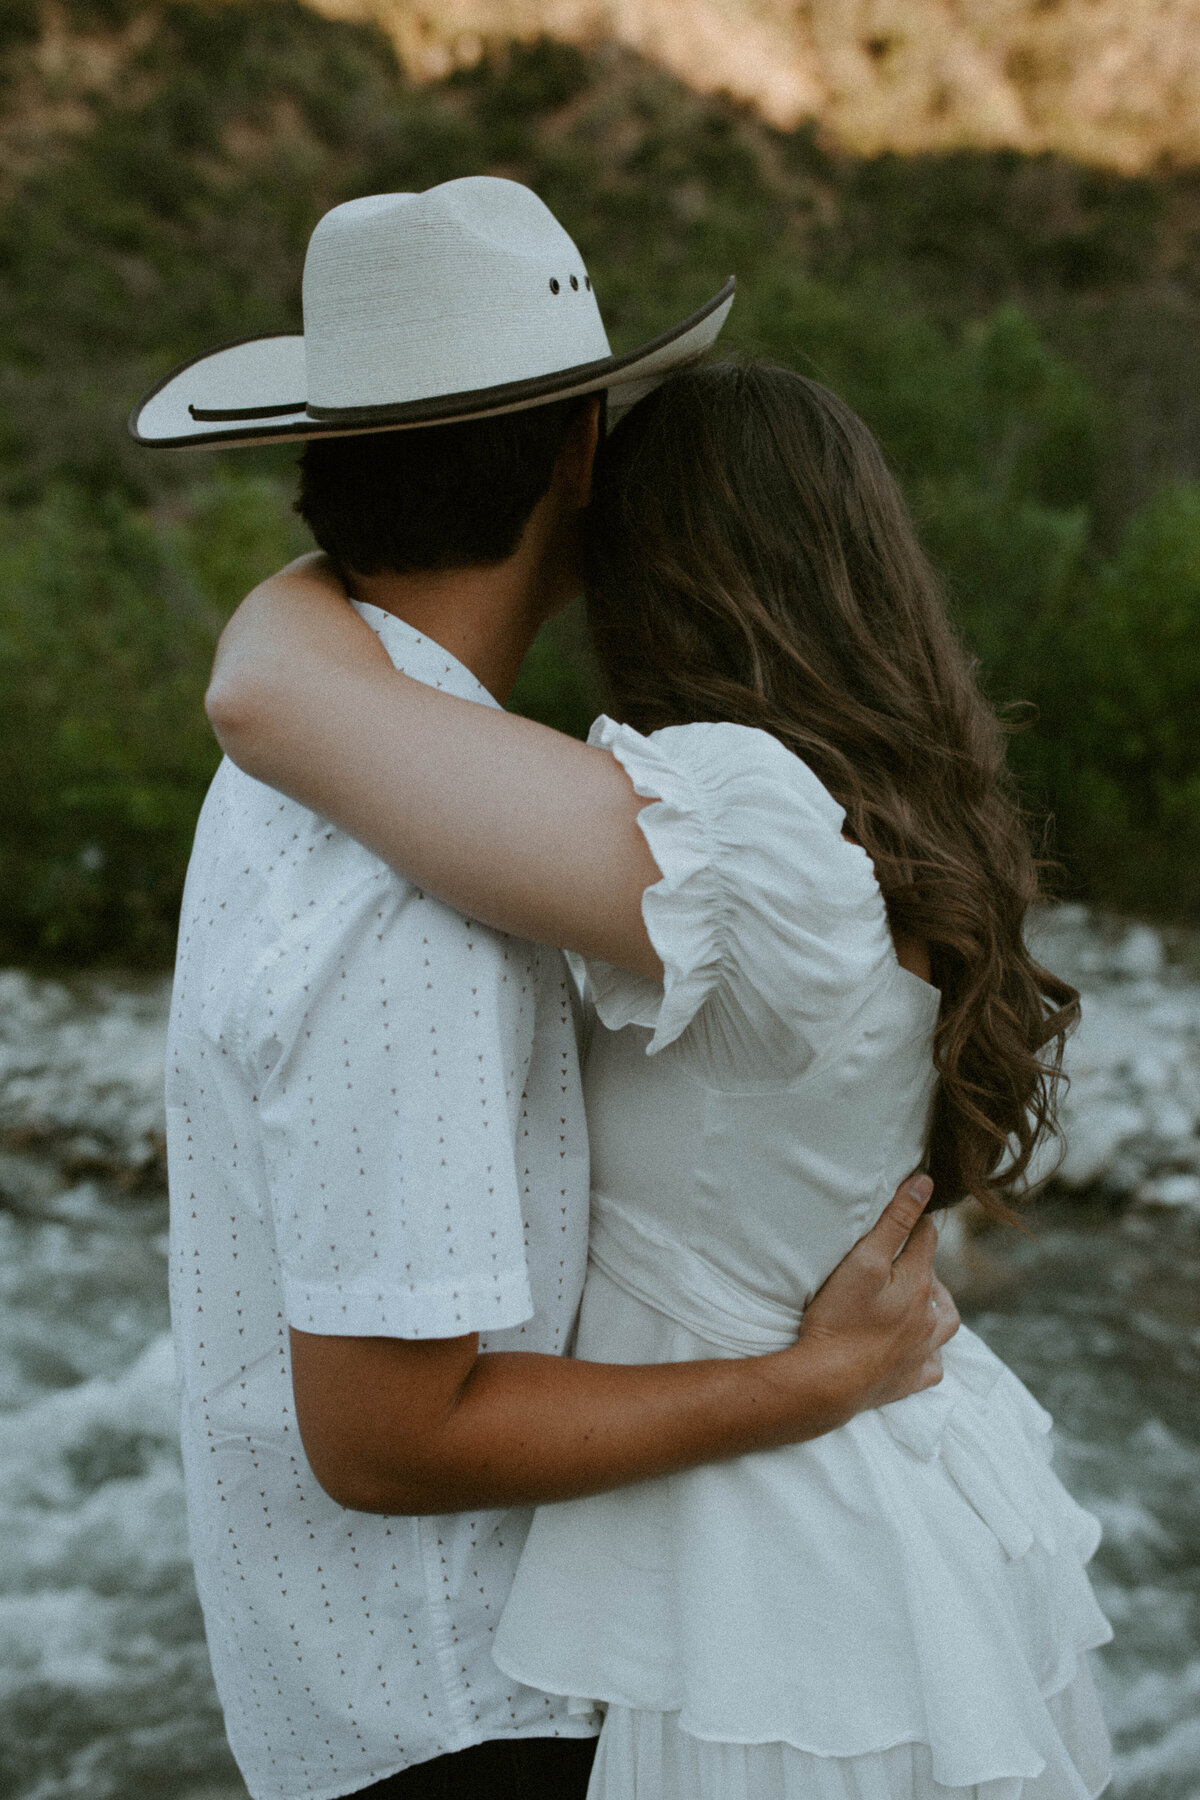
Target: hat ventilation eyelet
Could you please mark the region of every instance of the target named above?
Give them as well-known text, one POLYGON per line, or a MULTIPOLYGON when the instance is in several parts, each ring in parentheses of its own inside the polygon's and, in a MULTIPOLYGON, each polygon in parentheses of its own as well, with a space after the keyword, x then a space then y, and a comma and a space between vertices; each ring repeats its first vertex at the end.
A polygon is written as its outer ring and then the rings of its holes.
POLYGON ((590 277, 585 276, 585 288, 590 292, 592 288, 590 277))
POLYGON ((551 276, 549 283, 550 291, 557 296, 560 290, 560 283, 557 278, 551 276))
POLYGON ((569 277, 571 289, 578 292, 579 286, 578 277, 573 274, 569 277))

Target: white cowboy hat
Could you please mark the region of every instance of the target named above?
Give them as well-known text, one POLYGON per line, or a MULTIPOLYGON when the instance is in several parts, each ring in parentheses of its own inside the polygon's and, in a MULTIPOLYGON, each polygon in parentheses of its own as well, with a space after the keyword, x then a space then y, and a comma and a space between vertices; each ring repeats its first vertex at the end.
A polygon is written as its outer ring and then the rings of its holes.
POLYGON ((320 220, 310 240, 303 275, 304 335, 273 335, 240 340, 177 367, 143 397, 129 419, 135 440, 153 448, 220 447, 356 433, 487 416, 606 389, 611 411, 623 411, 678 366, 697 357, 715 340, 733 302, 733 278, 695 314, 630 353, 613 356, 583 261, 570 236, 534 192, 519 184, 494 177, 468 177, 416 193, 363 197, 336 207, 320 220))

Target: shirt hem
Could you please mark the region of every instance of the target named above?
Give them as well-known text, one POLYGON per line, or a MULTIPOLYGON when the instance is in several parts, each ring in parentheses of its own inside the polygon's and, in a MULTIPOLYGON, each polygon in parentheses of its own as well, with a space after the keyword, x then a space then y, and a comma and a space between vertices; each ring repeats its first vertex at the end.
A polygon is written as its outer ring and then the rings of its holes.
POLYGON ((285 1275, 282 1280, 286 1321, 294 1328, 317 1335, 380 1336, 408 1339, 447 1338, 475 1332, 494 1332, 524 1323, 535 1315, 526 1269, 509 1269, 484 1283, 467 1281, 451 1289, 409 1288, 351 1284, 308 1284, 285 1275))

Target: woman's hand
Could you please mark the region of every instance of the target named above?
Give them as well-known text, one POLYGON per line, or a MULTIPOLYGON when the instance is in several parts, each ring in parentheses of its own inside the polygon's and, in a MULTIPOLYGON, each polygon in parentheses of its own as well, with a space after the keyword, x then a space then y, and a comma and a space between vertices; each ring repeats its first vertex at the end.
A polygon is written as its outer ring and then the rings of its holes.
POLYGON ((864 1409, 880 1406, 936 1384, 942 1379, 941 1349, 961 1323, 955 1303, 932 1267, 938 1232, 925 1210, 933 1185, 927 1176, 917 1176, 902 1186, 870 1232, 860 1239, 820 1289, 804 1313, 795 1352, 824 1360, 835 1401, 847 1419, 864 1409))
POLYGON ((310 555, 262 584, 243 602, 222 637, 205 706, 221 747, 243 770, 341 827, 404 875, 469 917, 513 935, 581 952, 657 979, 663 972, 642 920, 641 895, 660 875, 637 823, 643 801, 614 757, 526 719, 439 691, 397 671, 377 637, 357 615, 325 559, 310 555))

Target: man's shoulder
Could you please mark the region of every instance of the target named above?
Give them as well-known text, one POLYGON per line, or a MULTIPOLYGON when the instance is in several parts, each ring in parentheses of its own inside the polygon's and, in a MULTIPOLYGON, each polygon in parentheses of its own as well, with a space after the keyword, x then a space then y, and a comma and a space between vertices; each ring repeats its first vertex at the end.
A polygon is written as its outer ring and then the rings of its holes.
POLYGON ((197 825, 182 901, 176 968, 174 1023, 179 1030, 199 1030, 207 1037, 228 1012, 242 1013, 265 968, 282 957, 302 926, 310 943, 318 941, 333 952, 361 914, 361 900, 368 894, 388 895, 392 904, 410 885, 355 841, 306 808, 249 777, 226 758, 211 782, 197 825))
POLYGON ((213 779, 197 829, 181 914, 177 988, 190 987, 192 1006, 228 1005, 243 1015, 257 990, 272 985, 274 1010, 283 992, 294 988, 297 1004, 306 1003, 331 979, 368 979, 371 968, 391 980, 429 984, 512 986, 525 995, 541 958, 534 947, 470 920, 416 886, 326 820, 250 778, 226 760, 213 779))
POLYGON ((333 898, 370 880, 405 888, 410 885, 372 853, 329 822, 288 797, 253 779, 226 758, 216 772, 201 810, 189 863, 188 888, 220 890, 226 907, 246 900, 252 892, 275 895, 281 906, 333 898))

